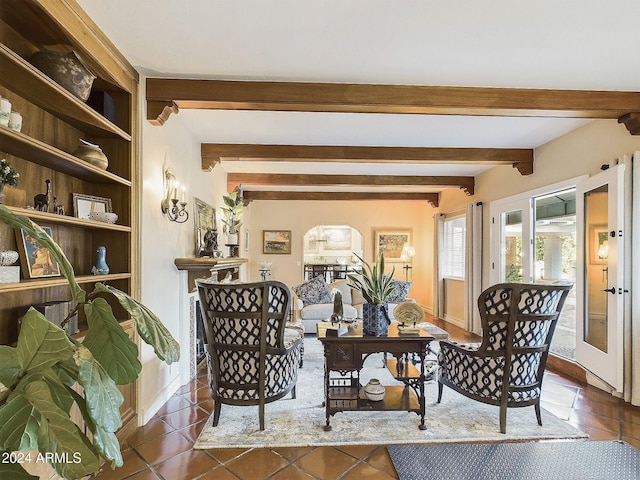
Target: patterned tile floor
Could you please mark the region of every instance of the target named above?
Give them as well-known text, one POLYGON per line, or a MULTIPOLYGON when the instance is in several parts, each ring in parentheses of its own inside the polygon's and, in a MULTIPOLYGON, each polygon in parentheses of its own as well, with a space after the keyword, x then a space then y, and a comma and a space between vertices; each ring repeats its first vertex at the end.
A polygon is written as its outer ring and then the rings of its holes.
MULTIPOLYGON (((182 388, 169 400, 148 424, 136 430, 127 440, 123 448, 124 466, 114 471, 107 467, 97 478, 101 480, 127 479, 132 480, 225 480, 229 479, 258 480, 262 479, 279 480, 317 479, 324 480, 346 480, 359 479, 378 480, 398 478, 385 446, 359 446, 238 449, 194 450, 192 446, 213 409, 204 371, 200 377, 182 388)), ((542 401, 543 407, 569 422, 589 435, 590 440, 623 440, 640 450, 640 408, 631 406, 595 388, 577 383, 558 372, 549 371, 545 378, 542 401)), ((449 331, 452 339, 458 341, 477 341, 476 337, 455 326, 431 319, 433 323, 449 331)))

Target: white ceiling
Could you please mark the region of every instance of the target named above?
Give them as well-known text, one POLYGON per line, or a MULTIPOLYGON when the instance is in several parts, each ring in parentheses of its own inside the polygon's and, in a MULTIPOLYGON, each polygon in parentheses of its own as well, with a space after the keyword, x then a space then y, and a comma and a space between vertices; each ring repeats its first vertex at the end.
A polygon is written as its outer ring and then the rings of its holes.
MULTIPOLYGON (((438 85, 639 91, 640 0, 538 0, 534 2, 517 0, 342 0, 228 0, 76 0, 141 74, 158 77, 438 85)), ((535 148, 590 121, 571 119, 444 116, 415 115, 183 110, 169 122, 182 121, 198 142, 345 145, 535 148)), ((224 163, 227 172, 411 174, 416 175, 475 175, 487 167, 470 166, 360 164, 224 163)))

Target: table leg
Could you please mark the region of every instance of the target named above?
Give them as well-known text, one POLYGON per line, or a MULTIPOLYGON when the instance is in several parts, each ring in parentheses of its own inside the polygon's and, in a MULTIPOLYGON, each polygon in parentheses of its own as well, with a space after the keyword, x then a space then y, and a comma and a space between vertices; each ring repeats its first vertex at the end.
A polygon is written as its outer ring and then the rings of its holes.
POLYGON ((425 419, 426 410, 425 393, 425 388, 424 384, 425 376, 426 349, 421 349, 420 354, 420 370, 421 378, 419 384, 419 392, 420 414, 421 421, 419 427, 420 430, 426 430, 425 419))
POLYGON ((330 378, 329 371, 327 363, 329 353, 328 348, 325 344, 324 352, 325 356, 324 369, 324 381, 325 399, 326 423, 324 427, 324 431, 331 431, 332 428, 330 424, 330 400, 329 396, 330 388, 330 378))

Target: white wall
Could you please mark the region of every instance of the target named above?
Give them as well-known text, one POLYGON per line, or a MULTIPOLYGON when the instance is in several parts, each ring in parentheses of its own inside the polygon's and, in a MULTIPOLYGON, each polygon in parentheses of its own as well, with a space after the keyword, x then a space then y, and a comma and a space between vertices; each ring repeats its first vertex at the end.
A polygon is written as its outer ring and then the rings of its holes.
POLYGON ((179 114, 173 115, 165 125, 160 127, 153 126, 146 120, 145 79, 141 77, 141 171, 142 177, 141 200, 141 301, 155 313, 181 343, 182 353, 180 363, 169 366, 158 360, 150 347, 142 342, 141 357, 143 369, 138 386, 138 412, 141 423, 146 423, 185 380, 180 377, 183 362, 188 362, 187 346, 183 340, 188 337, 188 326, 180 321, 180 295, 186 293, 181 291, 179 273, 174 264, 174 258, 194 256, 195 250, 193 202, 193 195, 216 207, 222 203, 222 196, 226 191, 226 174, 222 168, 208 174, 201 171, 200 144, 181 125, 179 114), (180 182, 187 186, 186 197, 190 217, 186 223, 180 224, 169 221, 161 212, 160 203, 163 196, 163 164, 168 166, 180 182))

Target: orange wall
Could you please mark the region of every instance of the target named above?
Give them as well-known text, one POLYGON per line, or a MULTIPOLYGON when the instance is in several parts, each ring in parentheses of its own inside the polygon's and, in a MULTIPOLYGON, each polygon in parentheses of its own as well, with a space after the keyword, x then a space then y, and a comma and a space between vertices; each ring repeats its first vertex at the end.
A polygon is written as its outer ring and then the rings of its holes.
MULTIPOLYGON (((248 220, 243 228, 249 230, 249 252, 242 252, 243 256, 250 258, 249 269, 249 280, 259 280, 258 272, 259 262, 263 260, 273 261, 271 278, 282 281, 291 287, 303 282, 303 236, 306 231, 318 224, 349 225, 360 231, 364 237, 364 257, 368 262, 372 262, 373 254, 374 230, 381 229, 411 228, 413 232, 412 241, 416 251, 413 263, 411 297, 430 311, 432 307, 433 247, 433 215, 435 211, 427 202, 420 201, 254 201, 247 208, 248 220), (292 230, 292 255, 268 255, 262 253, 262 230, 292 230)), ((396 265, 396 277, 404 280, 404 272, 401 263, 396 265)))

